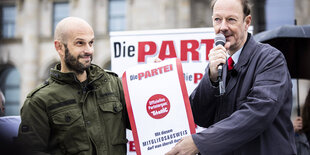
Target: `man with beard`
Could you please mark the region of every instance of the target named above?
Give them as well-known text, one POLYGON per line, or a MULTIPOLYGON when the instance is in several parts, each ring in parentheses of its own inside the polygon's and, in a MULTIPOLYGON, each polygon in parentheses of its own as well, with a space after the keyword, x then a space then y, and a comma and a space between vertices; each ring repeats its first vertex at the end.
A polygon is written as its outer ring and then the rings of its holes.
POLYGON ((127 153, 126 145, 127 141, 126 136, 126 127, 130 128, 126 109, 122 85, 120 80, 115 73, 106 71, 91 63, 94 50, 94 32, 90 25, 85 21, 79 18, 73 17, 68 17, 58 23, 55 30, 54 43, 55 48, 59 55, 61 62, 54 67, 50 72, 50 78, 44 83, 30 93, 29 93, 21 110, 21 124, 19 128, 18 143, 29 149, 30 154, 57 154, 102 155, 123 155, 127 153))
POLYGON ((210 50, 209 56, 209 63, 203 78, 190 97, 191 106, 195 123, 207 129, 200 132, 184 138, 169 152, 165 155, 191 155, 199 152, 203 155, 291 155, 296 154, 293 127, 290 118, 292 103, 292 85, 290 76, 285 59, 282 53, 269 45, 256 42, 248 31, 251 22, 250 7, 247 0, 212 0, 211 5, 213 12, 212 18, 213 22, 213 26, 216 34, 222 33, 226 37, 226 42, 225 46, 219 45, 210 50), (227 91, 222 96, 219 92, 218 68, 221 63, 223 66, 223 81, 227 91))

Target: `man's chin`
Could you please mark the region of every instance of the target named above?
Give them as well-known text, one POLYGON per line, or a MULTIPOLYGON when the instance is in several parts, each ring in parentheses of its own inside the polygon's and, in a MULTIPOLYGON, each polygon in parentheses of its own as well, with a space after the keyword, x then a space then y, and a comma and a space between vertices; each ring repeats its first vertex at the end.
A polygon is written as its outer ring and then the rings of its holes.
POLYGON ((91 65, 91 61, 83 61, 85 62, 80 62, 80 65, 81 63, 84 67, 85 68, 89 68, 91 65))
POLYGON ((86 69, 90 68, 91 64, 91 63, 84 65, 84 69, 86 69))

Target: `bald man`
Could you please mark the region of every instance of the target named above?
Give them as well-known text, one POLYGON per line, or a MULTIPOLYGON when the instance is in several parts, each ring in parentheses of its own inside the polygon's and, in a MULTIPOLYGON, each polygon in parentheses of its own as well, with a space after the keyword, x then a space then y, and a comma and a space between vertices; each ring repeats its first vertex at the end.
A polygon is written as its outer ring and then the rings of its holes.
POLYGON ((126 136, 126 127, 130 128, 126 109, 122 85, 120 80, 114 72, 106 71, 91 63, 94 51, 94 32, 91 26, 85 21, 79 18, 73 17, 68 17, 59 22, 55 29, 54 46, 60 57, 60 64, 57 64, 50 72, 50 78, 45 82, 39 86, 28 95, 21 110, 21 124, 19 128, 18 142, 30 149, 31 154, 56 154, 101 155, 123 155, 127 153, 126 145, 127 141, 126 136))

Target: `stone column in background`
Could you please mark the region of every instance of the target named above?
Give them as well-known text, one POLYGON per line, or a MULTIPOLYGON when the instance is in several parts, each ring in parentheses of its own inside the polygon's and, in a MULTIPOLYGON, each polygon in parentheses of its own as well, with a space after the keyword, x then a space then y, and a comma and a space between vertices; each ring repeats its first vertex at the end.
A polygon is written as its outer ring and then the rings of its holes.
POLYGON ((39 11, 38 13, 39 7, 39 0, 25 0, 22 7, 23 17, 21 22, 24 28, 23 27, 24 30, 22 36, 23 55, 21 55, 23 58, 23 65, 21 73, 21 95, 22 101, 21 99, 22 104, 25 99, 27 94, 31 92, 38 84, 38 73, 39 45, 39 11))
POLYGON ((70 4, 70 16, 80 17, 81 18, 87 21, 90 25, 94 27, 94 23, 93 23, 95 16, 99 16, 97 15, 96 15, 94 10, 95 8, 94 4, 94 0, 72 0, 70 4))

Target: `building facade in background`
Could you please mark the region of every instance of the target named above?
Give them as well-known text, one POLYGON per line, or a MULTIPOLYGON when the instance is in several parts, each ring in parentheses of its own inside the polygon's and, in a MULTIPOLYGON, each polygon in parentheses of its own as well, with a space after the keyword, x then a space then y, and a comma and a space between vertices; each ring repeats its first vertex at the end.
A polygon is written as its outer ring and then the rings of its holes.
MULTIPOLYGON (((210 0, 0 0, 0 72, 0 89, 5 93, 7 104, 6 102, 7 115, 18 115, 20 108, 29 92, 49 77, 49 69, 55 65, 59 60, 57 52, 54 48, 53 39, 53 32, 57 23, 62 19, 68 16, 76 16, 84 19, 94 27, 95 37, 95 50, 93 62, 105 69, 110 69, 110 51, 109 32, 114 31, 146 30, 157 29, 172 29, 185 28, 212 27, 211 12, 209 8, 210 0)), ((310 24, 308 16, 310 11, 310 2, 307 0, 270 0, 251 0, 254 4, 252 15, 253 19, 254 34, 278 25, 289 24, 294 24, 296 19, 298 25, 310 24), (278 4, 285 8, 280 10, 278 4)))

